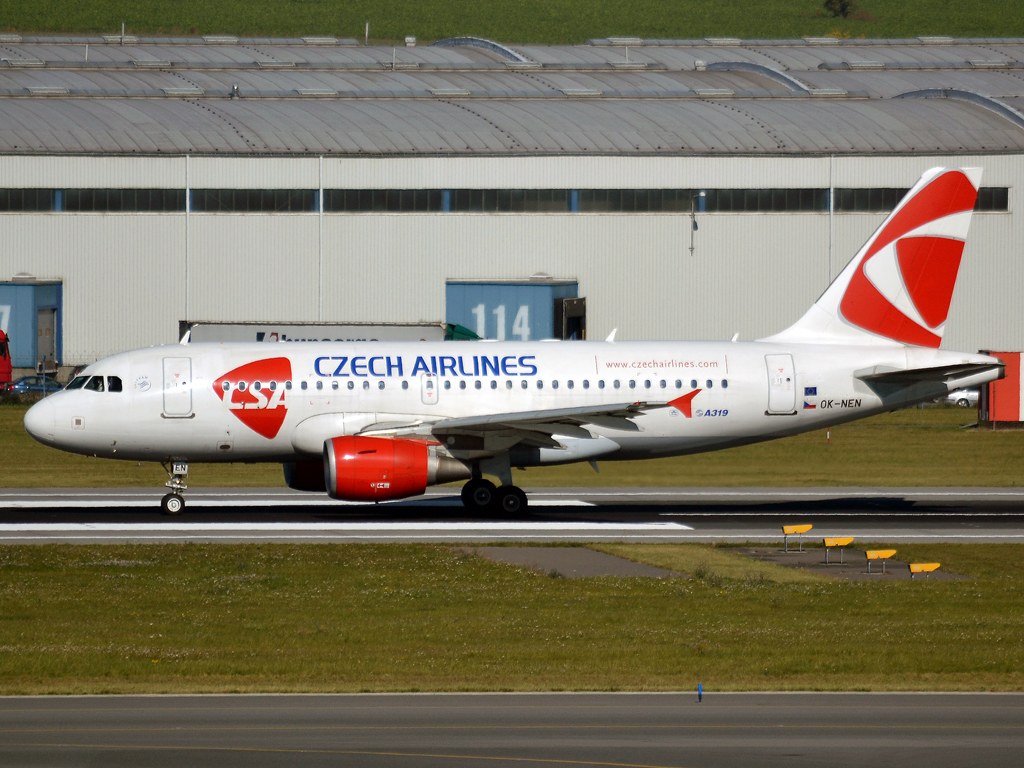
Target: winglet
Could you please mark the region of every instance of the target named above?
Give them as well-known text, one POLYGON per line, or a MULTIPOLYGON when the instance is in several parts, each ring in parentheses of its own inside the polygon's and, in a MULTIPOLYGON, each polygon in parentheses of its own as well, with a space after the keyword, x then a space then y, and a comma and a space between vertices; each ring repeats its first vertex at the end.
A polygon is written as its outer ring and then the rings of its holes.
POLYGON ((702 389, 696 389, 687 394, 668 402, 669 405, 681 411, 686 418, 692 418, 692 400, 702 389))
POLYGON ((611 332, 606 339, 606 342, 614 342, 617 330, 617 328, 614 328, 611 332))

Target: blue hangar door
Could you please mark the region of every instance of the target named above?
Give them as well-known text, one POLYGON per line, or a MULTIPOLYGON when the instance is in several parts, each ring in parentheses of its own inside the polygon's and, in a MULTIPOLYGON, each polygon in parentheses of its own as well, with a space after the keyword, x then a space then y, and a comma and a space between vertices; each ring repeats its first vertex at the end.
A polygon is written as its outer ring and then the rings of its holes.
POLYGON ((585 339, 585 299, 578 297, 578 281, 546 278, 522 281, 450 280, 446 282, 446 323, 465 327, 481 338, 497 340, 524 341, 547 339, 585 339))

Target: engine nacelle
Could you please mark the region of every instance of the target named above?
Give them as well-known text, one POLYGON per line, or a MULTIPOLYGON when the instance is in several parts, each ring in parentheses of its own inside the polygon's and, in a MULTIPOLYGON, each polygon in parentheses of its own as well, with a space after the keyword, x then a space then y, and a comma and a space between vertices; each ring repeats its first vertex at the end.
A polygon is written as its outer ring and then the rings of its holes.
POLYGON ((438 447, 421 440, 360 436, 338 437, 325 441, 323 471, 328 495, 333 499, 356 501, 378 501, 396 499, 422 494, 427 486, 469 478, 472 474, 467 466, 452 458, 438 453, 438 447))
POLYGON ((283 466, 285 480, 288 487, 295 490, 311 492, 326 492, 324 465, 322 461, 301 461, 297 462, 287 462, 283 466))

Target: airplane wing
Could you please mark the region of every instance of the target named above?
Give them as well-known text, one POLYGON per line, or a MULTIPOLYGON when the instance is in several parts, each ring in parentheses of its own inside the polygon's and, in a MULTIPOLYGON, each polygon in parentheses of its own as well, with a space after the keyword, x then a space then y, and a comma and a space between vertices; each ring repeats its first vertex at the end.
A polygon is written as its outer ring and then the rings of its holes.
POLYGON ((606 405, 507 413, 444 419, 431 425, 430 429, 435 438, 450 446, 464 445, 472 450, 503 450, 514 445, 533 447, 562 447, 552 435, 590 439, 594 436, 584 427, 588 425, 623 431, 640 431, 639 427, 633 419, 648 411, 670 406, 664 402, 633 402, 606 405))

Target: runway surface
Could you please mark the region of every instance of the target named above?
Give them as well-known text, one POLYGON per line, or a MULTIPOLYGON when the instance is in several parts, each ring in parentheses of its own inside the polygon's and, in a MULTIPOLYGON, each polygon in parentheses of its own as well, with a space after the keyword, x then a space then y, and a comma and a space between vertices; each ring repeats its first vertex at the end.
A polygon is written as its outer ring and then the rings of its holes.
POLYGON ((230 767, 359 765, 369 767, 534 765, 728 767, 823 766, 844 767, 925 765, 936 768, 976 765, 994 768, 1024 765, 1024 694, 831 694, 809 693, 723 694, 707 692, 699 705, 695 693, 649 694, 468 694, 45 697, 0 698, 0 764, 28 766, 80 765, 177 767, 215 764, 230 767))
POLYGON ((374 505, 332 501, 325 496, 275 488, 189 489, 185 514, 177 518, 159 515, 160 489, 0 489, 0 543, 241 541, 320 542, 372 541, 475 542, 527 541, 768 542, 782 540, 781 525, 807 523, 814 525, 809 541, 827 536, 853 536, 860 542, 1024 542, 1024 488, 529 488, 530 510, 517 517, 473 518, 466 513, 454 488, 441 487, 413 499, 374 505))

